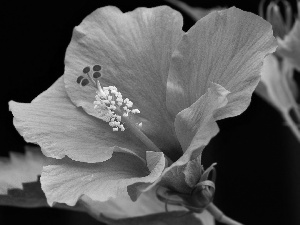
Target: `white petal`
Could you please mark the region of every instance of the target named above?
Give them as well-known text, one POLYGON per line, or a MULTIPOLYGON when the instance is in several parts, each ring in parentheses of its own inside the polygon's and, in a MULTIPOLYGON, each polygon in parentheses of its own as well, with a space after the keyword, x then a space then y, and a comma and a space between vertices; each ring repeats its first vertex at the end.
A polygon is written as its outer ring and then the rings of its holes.
POLYGON ((65 203, 72 206, 75 205, 81 195, 86 195, 93 200, 98 201, 106 201, 112 198, 129 195, 135 201, 141 190, 140 188, 149 183, 153 183, 161 174, 165 166, 165 159, 162 153, 151 152, 147 152, 147 154, 154 155, 158 158, 157 163, 150 172, 144 161, 132 154, 119 152, 115 152, 109 160, 99 163, 83 163, 74 161, 67 158, 60 160, 56 160, 56 164, 47 166, 44 167, 41 179, 42 188, 46 195, 49 205, 51 205, 55 202, 61 203, 65 203))

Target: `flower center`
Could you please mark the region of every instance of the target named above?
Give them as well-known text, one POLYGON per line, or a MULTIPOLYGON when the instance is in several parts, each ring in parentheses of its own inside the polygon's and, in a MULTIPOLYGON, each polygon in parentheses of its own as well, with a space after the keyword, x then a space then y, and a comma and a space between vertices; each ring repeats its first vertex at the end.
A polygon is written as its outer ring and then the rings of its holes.
MULTIPOLYGON (((99 80, 101 77, 101 71, 102 67, 99 65, 94 65, 91 70, 90 66, 85 67, 82 71, 84 75, 82 75, 77 78, 76 82, 83 87, 88 85, 94 87, 96 91, 95 101, 93 102, 94 108, 97 113, 97 117, 102 120, 109 123, 108 124, 112 127, 113 131, 123 131, 128 128, 136 137, 140 140, 151 150, 157 152, 161 152, 161 150, 145 135, 141 129, 142 123, 135 123, 132 117, 135 113, 136 114, 141 112, 137 109, 132 109, 133 102, 126 98, 124 100, 122 95, 115 86, 102 87, 99 80)), ((165 156, 170 163, 172 161, 165 156)))
MULTIPOLYGON (((101 76, 100 70, 103 68, 99 65, 94 65, 92 68, 92 76, 91 74, 91 70, 89 66, 85 67, 83 70, 84 75, 79 76, 76 82, 82 86, 91 85, 96 88, 96 92, 95 101, 93 102, 95 111, 97 112, 98 118, 108 123, 112 128, 114 132, 119 130, 124 131, 125 129, 123 121, 125 117, 129 117, 133 114, 140 113, 139 109, 132 109, 133 102, 126 98, 124 100, 122 95, 115 86, 103 87, 102 89, 99 79, 101 76)), ((143 123, 139 123, 138 126, 141 127, 143 123)))
MULTIPOLYGON (((98 90, 96 91, 97 95, 95 96, 96 100, 93 104, 94 104, 94 108, 98 113, 98 117, 104 121, 109 123, 110 126, 113 127, 113 131, 118 131, 119 129, 124 132, 125 128, 121 117, 128 117, 132 114, 140 113, 139 109, 132 109, 133 103, 127 97, 123 101, 122 95, 115 86, 104 87, 102 88, 99 81, 97 81, 98 90)), ((139 123, 138 126, 142 127, 142 123, 139 123)))

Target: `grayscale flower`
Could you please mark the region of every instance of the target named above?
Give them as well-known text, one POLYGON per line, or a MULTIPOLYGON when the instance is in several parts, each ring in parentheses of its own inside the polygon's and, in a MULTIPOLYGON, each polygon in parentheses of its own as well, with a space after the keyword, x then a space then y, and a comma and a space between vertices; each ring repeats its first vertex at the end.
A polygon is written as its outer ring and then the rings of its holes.
POLYGON ((260 17, 233 7, 226 10, 212 12, 200 20, 186 33, 182 30, 183 20, 180 13, 166 6, 151 8, 139 8, 131 12, 123 13, 115 7, 106 7, 98 9, 88 16, 74 30, 71 42, 66 52, 64 74, 47 90, 39 95, 30 103, 19 103, 12 101, 8 104, 14 116, 14 125, 27 142, 37 143, 49 160, 41 175, 41 183, 49 204, 65 203, 73 207, 80 198, 88 199, 100 205, 104 213, 114 218, 138 216, 164 211, 164 204, 156 199, 153 190, 159 186, 187 195, 191 193, 202 177, 200 157, 204 148, 219 131, 216 121, 222 119, 239 115, 248 107, 253 92, 260 79, 260 72, 265 56, 275 51, 276 41, 272 34, 271 25, 260 17))

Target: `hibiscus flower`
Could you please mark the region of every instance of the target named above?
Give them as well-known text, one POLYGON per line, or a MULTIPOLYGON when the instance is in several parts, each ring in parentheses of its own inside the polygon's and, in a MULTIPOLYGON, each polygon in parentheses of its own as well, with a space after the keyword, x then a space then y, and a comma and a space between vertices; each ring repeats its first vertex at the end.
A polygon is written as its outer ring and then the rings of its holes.
POLYGON ((272 35, 271 25, 256 15, 234 8, 211 13, 200 20, 186 33, 182 29, 183 20, 181 14, 166 6, 151 8, 139 8, 131 12, 123 13, 115 7, 108 6, 97 10, 85 18, 79 26, 75 27, 71 42, 66 52, 65 63, 65 73, 47 90, 38 96, 30 103, 19 103, 11 101, 9 105, 14 117, 14 125, 27 142, 37 143, 43 152, 49 159, 41 174, 41 183, 50 207, 55 203, 65 203, 73 207, 80 198, 99 204, 106 215, 116 218, 144 215, 164 211, 164 204, 157 199, 153 191, 159 186, 181 195, 184 206, 194 206, 201 211, 203 201, 211 202, 213 184, 207 181, 209 171, 213 170, 213 165, 205 172, 201 165, 201 154, 204 148, 219 131, 216 121, 241 114, 250 103, 252 93, 260 79, 260 72, 263 60, 266 55, 275 51, 276 41, 272 35), (195 191, 200 195, 194 196, 195 191))

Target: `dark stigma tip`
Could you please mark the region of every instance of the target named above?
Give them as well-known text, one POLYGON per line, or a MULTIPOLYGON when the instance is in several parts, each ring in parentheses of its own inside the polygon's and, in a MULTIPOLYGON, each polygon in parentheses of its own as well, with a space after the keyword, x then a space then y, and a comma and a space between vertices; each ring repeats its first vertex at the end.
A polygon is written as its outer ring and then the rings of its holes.
POLYGON ((94 72, 93 74, 93 78, 96 79, 101 77, 101 73, 99 72, 94 72))
POLYGON ((81 85, 84 86, 88 85, 89 84, 89 80, 86 78, 85 78, 81 81, 81 85))
POLYGON ((86 67, 83 69, 83 73, 86 74, 90 71, 90 67, 86 66, 88 67, 86 67))
POLYGON ((102 67, 99 65, 94 65, 93 68, 94 71, 100 71, 102 67))
POLYGON ((84 77, 83 76, 79 76, 76 81, 79 85, 80 83, 84 77))

